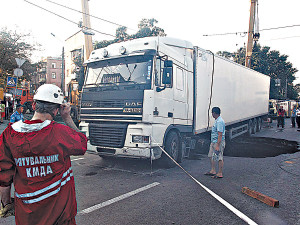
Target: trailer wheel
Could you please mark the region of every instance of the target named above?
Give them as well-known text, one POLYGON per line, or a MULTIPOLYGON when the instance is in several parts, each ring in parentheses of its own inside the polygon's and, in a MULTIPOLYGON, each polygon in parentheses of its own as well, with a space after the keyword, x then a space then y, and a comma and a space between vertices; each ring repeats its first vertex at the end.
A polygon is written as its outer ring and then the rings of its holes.
MULTIPOLYGON (((180 143, 179 138, 176 132, 172 131, 168 134, 168 135, 166 139, 165 148, 166 152, 174 159, 177 161, 180 150, 180 143)), ((175 166, 175 164, 167 155, 163 153, 162 159, 165 166, 169 168, 175 166)))
POLYGON ((262 128, 262 120, 259 116, 259 118, 257 118, 257 127, 256 131, 259 132, 262 128))
POLYGON ((252 124, 252 129, 251 133, 254 134, 256 133, 257 129, 257 120, 255 118, 251 121, 253 121, 252 124))
POLYGON ((249 120, 248 123, 248 130, 247 135, 250 136, 252 135, 252 128, 253 124, 252 120, 249 120))

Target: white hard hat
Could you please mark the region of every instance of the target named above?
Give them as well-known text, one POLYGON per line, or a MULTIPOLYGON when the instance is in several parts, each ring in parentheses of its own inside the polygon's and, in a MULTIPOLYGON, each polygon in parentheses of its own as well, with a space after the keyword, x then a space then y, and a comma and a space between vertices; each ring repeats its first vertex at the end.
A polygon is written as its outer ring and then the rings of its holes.
POLYGON ((62 104, 64 100, 64 96, 63 93, 59 87, 55 85, 51 84, 43 84, 45 85, 41 85, 37 90, 33 98, 34 100, 38 100, 53 103, 58 104, 62 104))

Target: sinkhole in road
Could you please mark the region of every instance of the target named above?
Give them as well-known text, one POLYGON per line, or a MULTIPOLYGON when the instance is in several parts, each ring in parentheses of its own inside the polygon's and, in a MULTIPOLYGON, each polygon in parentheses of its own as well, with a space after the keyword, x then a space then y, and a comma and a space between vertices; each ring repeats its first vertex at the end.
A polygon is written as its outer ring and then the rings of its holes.
POLYGON ((226 143, 226 147, 224 151, 224 156, 240 157, 257 158, 274 157, 283 154, 291 154, 300 151, 300 147, 299 143, 295 141, 291 141, 280 139, 269 138, 257 137, 239 137, 231 141, 226 143))

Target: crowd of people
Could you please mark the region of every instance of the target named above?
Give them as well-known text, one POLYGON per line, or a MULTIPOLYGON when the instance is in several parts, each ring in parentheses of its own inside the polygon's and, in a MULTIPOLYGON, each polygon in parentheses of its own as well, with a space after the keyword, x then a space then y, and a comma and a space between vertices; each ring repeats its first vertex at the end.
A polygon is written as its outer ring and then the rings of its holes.
MULTIPOLYGON (((298 106, 294 105, 291 111, 291 115, 290 116, 291 120, 292 128, 295 128, 297 124, 297 128, 300 129, 300 106, 296 107, 298 106)), ((282 130, 285 126, 285 122, 284 120, 286 116, 286 112, 283 108, 283 106, 280 106, 278 110, 277 123, 277 128, 280 128, 281 126, 282 130)))

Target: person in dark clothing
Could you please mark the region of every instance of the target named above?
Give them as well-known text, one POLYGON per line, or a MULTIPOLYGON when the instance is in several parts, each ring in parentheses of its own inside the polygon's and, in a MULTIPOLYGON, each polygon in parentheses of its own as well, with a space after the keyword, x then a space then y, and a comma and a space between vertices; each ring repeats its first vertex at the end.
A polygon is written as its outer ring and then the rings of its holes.
POLYGON ((285 109, 284 111, 283 106, 280 106, 279 110, 278 111, 278 119, 277 117, 278 121, 277 126, 279 129, 279 126, 282 126, 283 129, 285 124, 284 123, 285 113, 285 109))
POLYGON ((295 107, 293 107, 291 116, 292 128, 295 128, 296 120, 296 105, 293 106, 295 107))
POLYGON ((298 107, 296 111, 296 121, 298 129, 300 129, 300 107, 298 107))

